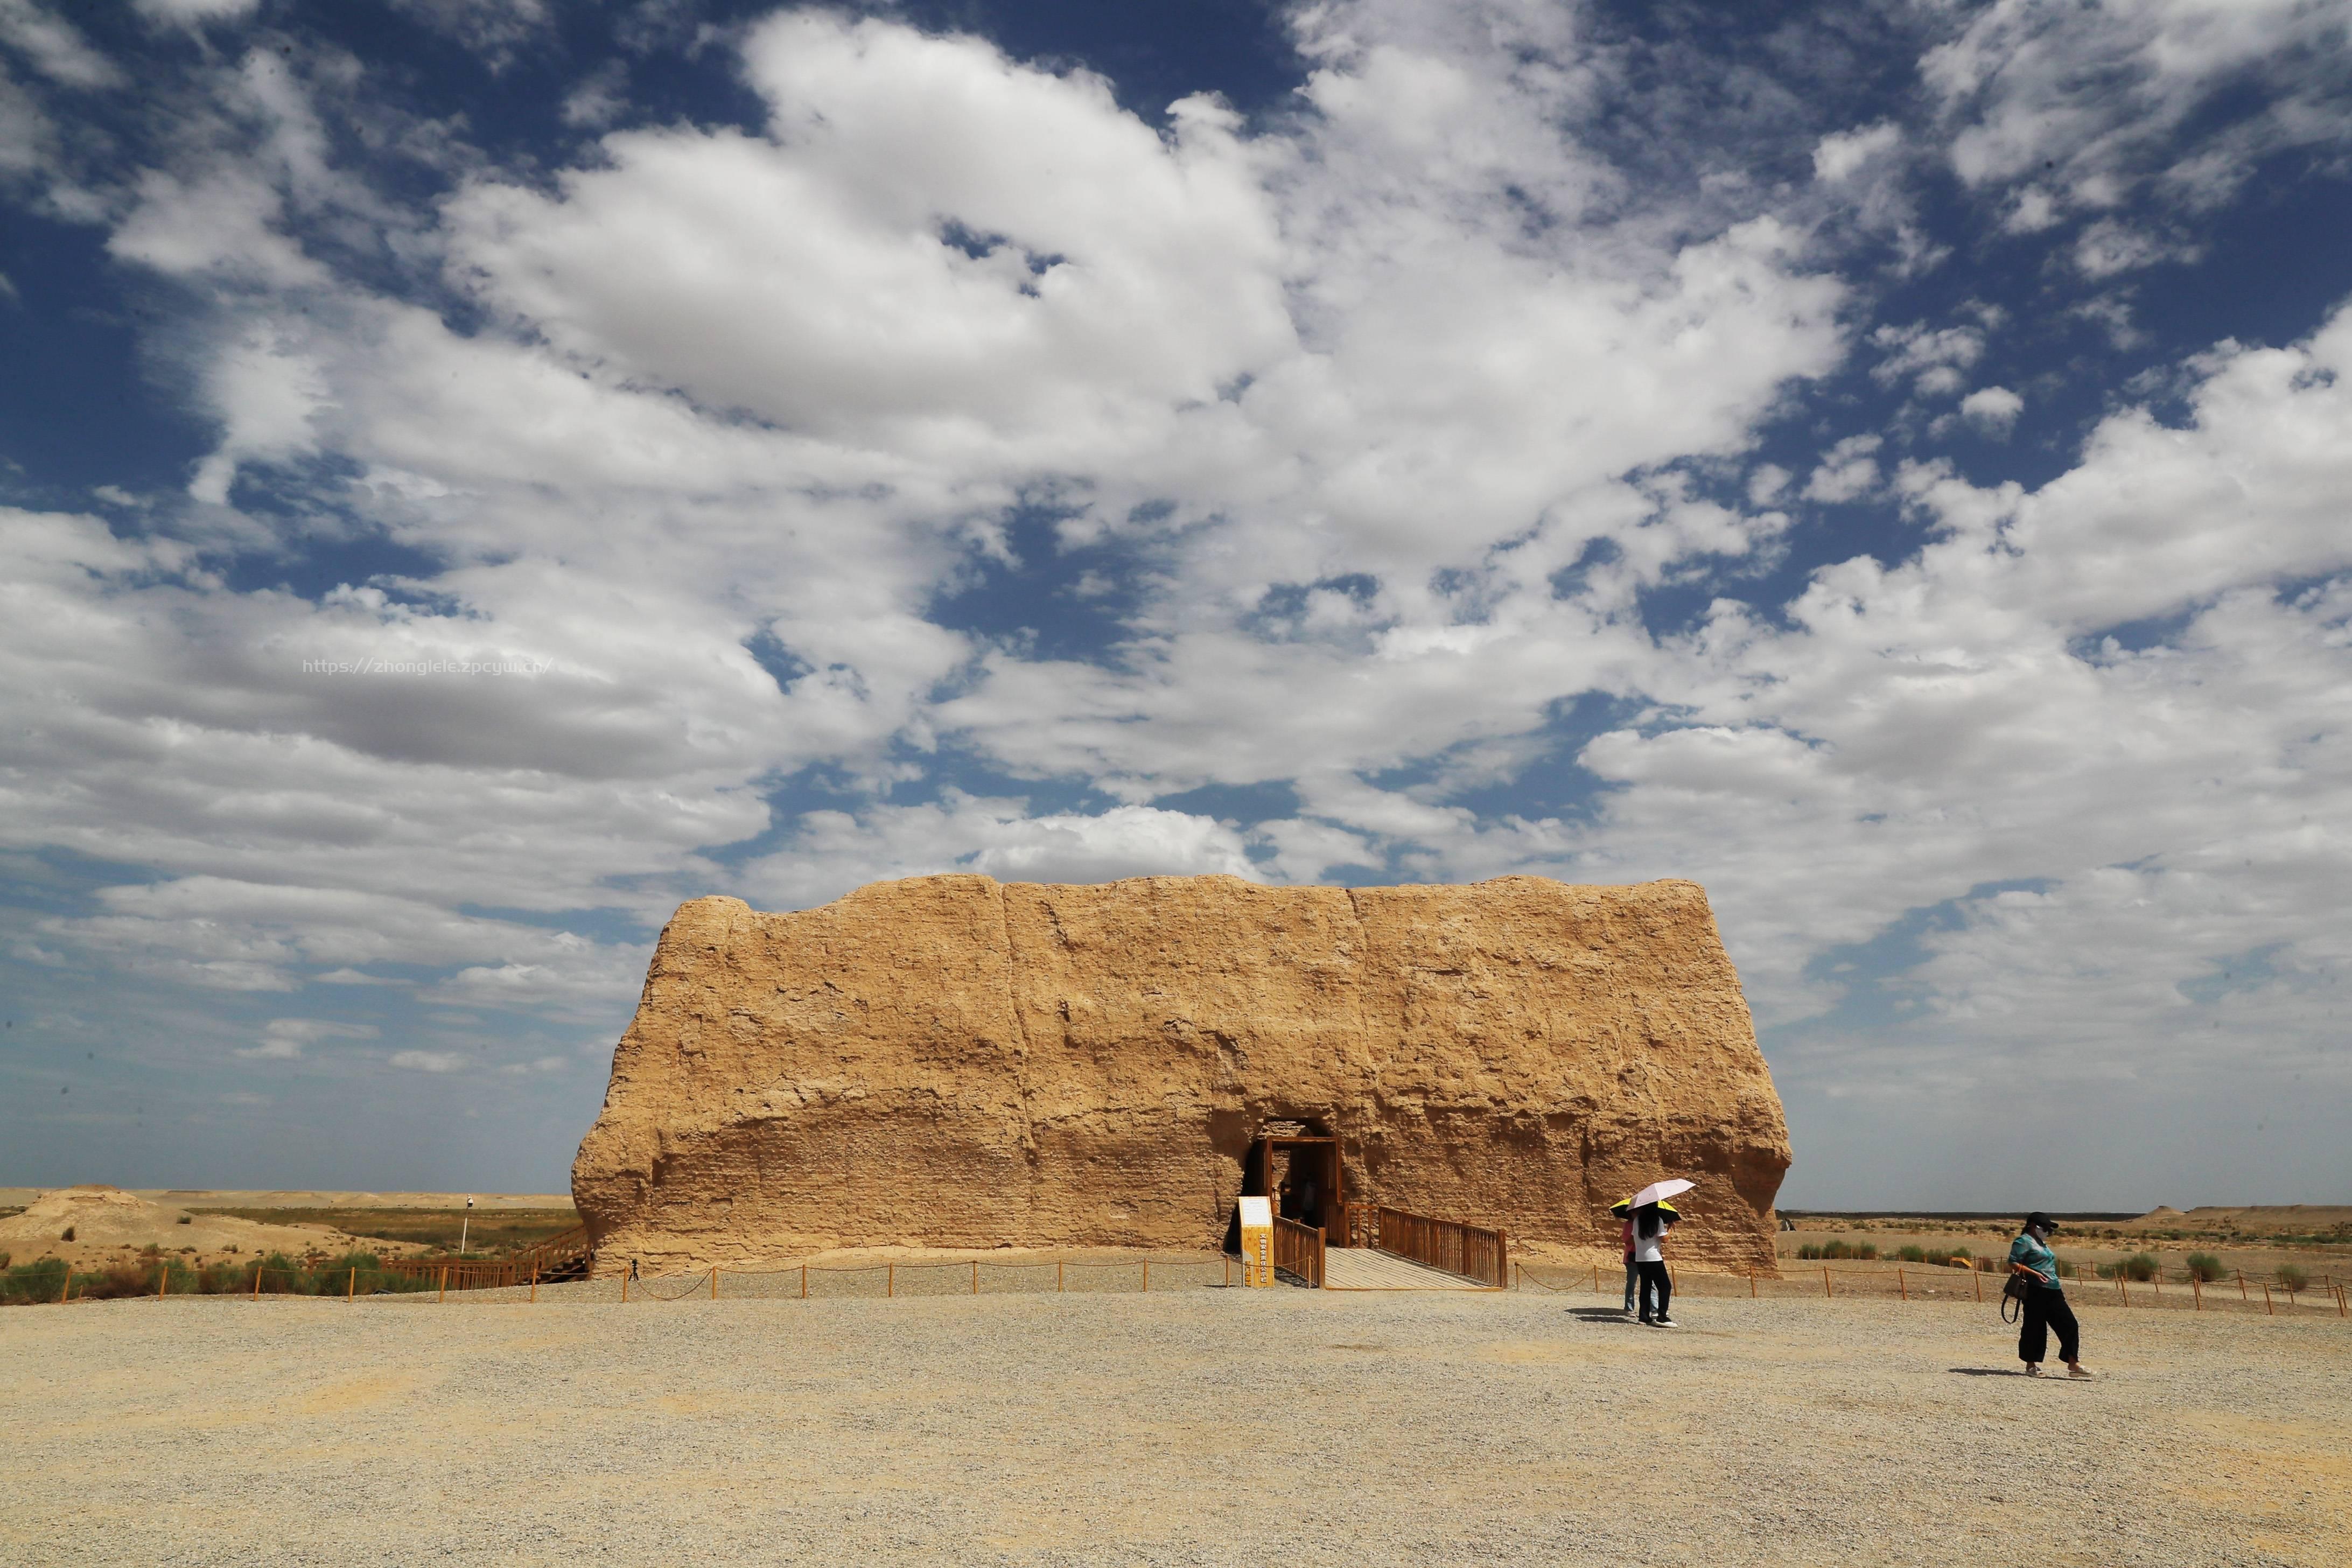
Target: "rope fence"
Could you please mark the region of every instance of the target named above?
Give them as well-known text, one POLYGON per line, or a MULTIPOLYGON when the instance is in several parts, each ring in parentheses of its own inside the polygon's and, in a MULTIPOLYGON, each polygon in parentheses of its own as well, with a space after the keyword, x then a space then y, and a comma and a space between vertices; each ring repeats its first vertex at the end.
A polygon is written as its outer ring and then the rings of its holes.
MULTIPOLYGON (((1906 1264, 1873 1269, 1840 1268, 1811 1263, 1785 1268, 1777 1279, 1753 1269, 1741 1273, 1669 1269, 1675 1294, 1711 1297, 1859 1299, 1999 1302, 2008 1270, 2004 1260, 1996 1268, 1906 1264)), ((2233 1271, 2214 1281, 2189 1276, 2168 1288, 2161 1276, 2135 1281, 2119 1272, 2108 1278, 2070 1279, 2065 1283, 2069 1304, 2198 1311, 2226 1310, 2260 1312, 2272 1316, 2314 1310, 2352 1319, 2352 1280, 2330 1273, 2285 1279, 2233 1271)), ((1622 1297, 1622 1269, 1598 1267, 1535 1266, 1538 1274, 1523 1262, 1514 1265, 1516 1289, 1536 1288, 1557 1293, 1622 1297)))
MULTIPOLYGON (((1223 1254, 1128 1258, 998 1261, 979 1258, 788 1265, 761 1269, 704 1268, 688 1273, 561 1281, 562 1300, 661 1304, 695 1300, 872 1299, 1055 1293, 1138 1293, 1237 1285, 1236 1260, 1223 1254)), ((199 1268, 173 1258, 77 1270, 54 1258, 8 1270, 9 1301, 26 1304, 145 1297, 162 1300, 188 1296, 330 1299, 451 1297, 530 1302, 559 1282, 466 1262, 407 1259, 392 1268, 367 1254, 300 1265, 280 1258, 199 1268)), ((1860 1268, 1801 1264, 1779 1274, 1669 1269, 1677 1296, 1999 1302, 2007 1267, 1899 1266, 1860 1268)), ((2334 1274, 2260 1275, 2233 1270, 2221 1279, 2077 1279, 2067 1281, 2067 1300, 2075 1306, 2352 1318, 2352 1279, 2334 1274)), ((1528 1264, 1512 1263, 1510 1289, 1622 1300, 1622 1275, 1617 1267, 1528 1264)))

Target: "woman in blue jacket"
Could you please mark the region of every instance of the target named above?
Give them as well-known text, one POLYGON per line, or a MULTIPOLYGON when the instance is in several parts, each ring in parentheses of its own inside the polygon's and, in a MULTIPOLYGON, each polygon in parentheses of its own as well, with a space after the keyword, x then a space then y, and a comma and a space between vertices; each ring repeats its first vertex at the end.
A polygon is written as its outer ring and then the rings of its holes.
POLYGON ((2080 1328, 2063 1295, 2058 1263, 2048 1243, 2057 1226, 2049 1215, 2038 1211, 2027 1216, 2021 1233, 2013 1240, 2009 1258, 2011 1271, 2032 1277, 2021 1315, 2019 1354, 2030 1375, 2042 1375, 2042 1363, 2046 1353, 2048 1330, 2056 1329, 2061 1357, 2072 1378, 2087 1378, 2093 1375, 2078 1360, 2080 1328))

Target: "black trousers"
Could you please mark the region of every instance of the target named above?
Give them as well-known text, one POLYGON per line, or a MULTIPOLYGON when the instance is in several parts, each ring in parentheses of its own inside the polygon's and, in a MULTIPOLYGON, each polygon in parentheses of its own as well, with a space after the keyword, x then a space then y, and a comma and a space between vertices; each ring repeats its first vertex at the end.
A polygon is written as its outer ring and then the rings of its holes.
POLYGON ((1656 1303, 1654 1316, 1661 1319, 1668 1317, 1673 1280, 1664 1261, 1643 1261, 1637 1265, 1641 1287, 1640 1315, 1643 1321, 1651 1321, 1653 1317, 1652 1300, 1654 1293, 1656 1303))
POLYGON ((2047 1331, 2054 1327, 2059 1340, 2060 1360, 2070 1363, 2079 1360, 2079 1326, 2062 1291, 2038 1286, 2029 1291, 2021 1312, 2019 1354, 2021 1361, 2034 1364, 2045 1360, 2047 1331))

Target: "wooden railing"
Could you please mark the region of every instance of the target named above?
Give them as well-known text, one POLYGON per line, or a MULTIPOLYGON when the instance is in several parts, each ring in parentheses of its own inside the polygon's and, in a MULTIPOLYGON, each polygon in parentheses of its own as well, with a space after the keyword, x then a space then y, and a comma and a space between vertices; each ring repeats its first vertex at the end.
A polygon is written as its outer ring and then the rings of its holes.
POLYGON ((1276 1215, 1274 1226, 1274 1262, 1277 1270, 1289 1272, 1313 1288, 1321 1289, 1324 1284, 1325 1231, 1276 1215))
POLYGON ((487 1289, 583 1276, 588 1251, 586 1228, 583 1223, 504 1258, 466 1260, 427 1258, 384 1259, 382 1266, 385 1272, 446 1284, 448 1289, 487 1289))
POLYGON ((1502 1230, 1412 1214, 1391 1207, 1352 1204, 1347 1205, 1349 1244, 1370 1246, 1425 1266, 1470 1278, 1494 1289, 1507 1288, 1509 1277, 1507 1237, 1502 1230))

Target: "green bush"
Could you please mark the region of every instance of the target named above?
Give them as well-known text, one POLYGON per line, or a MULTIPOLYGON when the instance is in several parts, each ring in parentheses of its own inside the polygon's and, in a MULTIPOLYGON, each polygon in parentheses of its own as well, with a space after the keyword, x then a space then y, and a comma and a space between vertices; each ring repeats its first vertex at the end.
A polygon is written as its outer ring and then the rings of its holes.
POLYGON ((2207 1283, 2215 1282, 2227 1276, 2219 1258, 2210 1253, 2190 1253, 2186 1259, 2187 1270, 2192 1279, 2207 1283))
POLYGON ((2144 1251, 2134 1254, 2121 1261, 2116 1267, 2126 1278, 2134 1282, 2146 1282, 2156 1279, 2159 1268, 2158 1261, 2155 1256, 2144 1251))
POLYGON ((62 1260, 52 1258, 8 1268, 0 1275, 0 1301, 8 1304, 26 1304, 58 1300, 63 1287, 66 1266, 62 1260))
POLYGON ((1806 1261, 1871 1260, 1879 1257, 1876 1245, 1867 1242, 1854 1243, 1839 1239, 1822 1243, 1811 1243, 1801 1246, 1797 1254, 1798 1259, 1806 1261))
POLYGON ((1925 1249, 1917 1245, 1906 1245, 1896 1249, 1894 1257, 1900 1261, 1916 1263, 1927 1261, 1927 1255, 1925 1249))
POLYGON ((2298 1292, 2309 1287, 2309 1278, 2307 1272, 2300 1267, 2289 1264, 2280 1266, 2275 1272, 2275 1282, 2291 1293, 2298 1292))

